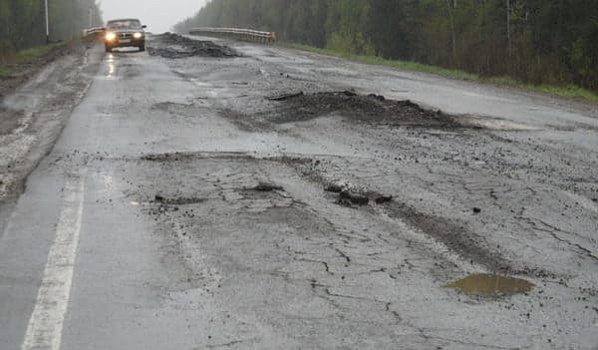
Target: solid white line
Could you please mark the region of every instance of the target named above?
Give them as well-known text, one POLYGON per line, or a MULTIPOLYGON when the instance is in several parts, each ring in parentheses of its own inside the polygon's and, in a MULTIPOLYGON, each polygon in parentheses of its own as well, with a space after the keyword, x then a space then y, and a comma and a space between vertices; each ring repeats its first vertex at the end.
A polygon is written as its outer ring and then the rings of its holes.
POLYGON ((82 221, 84 190, 84 176, 68 177, 64 189, 64 198, 63 205, 56 231, 55 241, 50 249, 41 285, 39 289, 35 306, 31 316, 21 350, 42 349, 60 350, 63 324, 69 301, 80 230, 82 221))

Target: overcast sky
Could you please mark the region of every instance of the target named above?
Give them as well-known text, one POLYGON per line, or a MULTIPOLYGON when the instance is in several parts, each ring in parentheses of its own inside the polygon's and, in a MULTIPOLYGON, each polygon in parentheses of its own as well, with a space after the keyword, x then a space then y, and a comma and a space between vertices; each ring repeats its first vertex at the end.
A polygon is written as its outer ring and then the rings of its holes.
POLYGON ((100 6, 103 12, 103 18, 105 21, 118 18, 139 18, 143 24, 148 26, 147 30, 156 33, 160 33, 170 31, 172 26, 180 21, 197 13, 200 9, 208 0, 111 0, 99 0, 100 6))

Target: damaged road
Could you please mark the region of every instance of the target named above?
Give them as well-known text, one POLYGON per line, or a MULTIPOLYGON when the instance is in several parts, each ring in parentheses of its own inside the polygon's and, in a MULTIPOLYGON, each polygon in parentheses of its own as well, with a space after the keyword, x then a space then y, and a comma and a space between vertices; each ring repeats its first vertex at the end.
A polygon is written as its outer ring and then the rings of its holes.
POLYGON ((421 127, 446 129, 463 127, 455 117, 444 114, 440 111, 427 110, 408 100, 395 101, 386 99, 381 95, 372 94, 366 95, 360 95, 352 91, 347 90, 339 92, 321 92, 309 94, 301 93, 268 99, 272 101, 282 101, 287 102, 273 111, 269 122, 282 123, 305 121, 327 115, 331 113, 340 113, 346 118, 350 118, 361 122, 377 125, 384 125, 408 127, 421 127))
POLYGON ((598 162, 595 106, 586 106, 425 75, 366 65, 293 50, 166 34, 148 38, 148 53, 113 52, 104 57, 85 96, 74 111, 54 148, 33 173, 0 238, 0 348, 18 348, 29 341, 40 347, 59 338, 61 349, 99 348, 118 349, 248 349, 350 348, 355 349, 529 349, 595 348, 598 343, 598 162), (71 273, 60 273, 56 294, 43 292, 53 260, 56 239, 72 231, 66 227, 80 227, 72 237, 71 273), (41 308, 57 322, 39 325, 31 315, 41 308), (64 314, 56 311, 55 305, 66 305, 64 314), (43 336, 35 337, 35 329, 44 329, 43 336))
POLYGON ((148 47, 148 53, 150 54, 172 59, 184 58, 196 56, 213 57, 235 57, 240 55, 237 52, 229 47, 216 44, 211 41, 204 41, 194 40, 174 34, 168 33, 154 36, 151 42, 156 44, 148 47))
POLYGON ((68 45, 54 49, 48 56, 22 67, 15 67, 16 73, 0 80, 0 210, 0 238, 5 226, 7 218, 17 198, 23 191, 27 177, 53 146, 74 107, 80 102, 90 84, 102 58, 102 53, 86 41, 74 41, 68 45))

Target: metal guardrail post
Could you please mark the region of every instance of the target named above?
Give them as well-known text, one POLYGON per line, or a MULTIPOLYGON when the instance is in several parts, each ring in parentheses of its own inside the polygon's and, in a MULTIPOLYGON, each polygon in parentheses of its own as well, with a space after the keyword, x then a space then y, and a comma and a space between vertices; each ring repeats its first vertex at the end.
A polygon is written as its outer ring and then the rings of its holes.
POLYGON ((105 30, 105 28, 103 27, 95 27, 91 28, 85 29, 83 31, 83 36, 85 37, 98 36, 102 34, 105 30))
POLYGON ((256 31, 248 29, 230 28, 214 28, 203 27, 199 28, 194 28, 189 31, 189 34, 194 35, 199 35, 212 36, 226 38, 230 38, 243 41, 249 41, 267 44, 277 40, 276 33, 272 32, 268 32, 256 31))

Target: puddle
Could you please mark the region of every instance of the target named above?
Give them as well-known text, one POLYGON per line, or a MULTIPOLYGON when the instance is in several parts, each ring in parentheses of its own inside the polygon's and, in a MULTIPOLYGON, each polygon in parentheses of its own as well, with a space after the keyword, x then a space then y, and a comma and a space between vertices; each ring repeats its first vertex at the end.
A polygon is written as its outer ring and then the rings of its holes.
POLYGON ((467 294, 492 297, 494 296, 520 294, 529 292, 535 285, 527 280, 510 277, 491 274, 474 274, 452 283, 446 285, 446 287, 458 289, 467 294))

